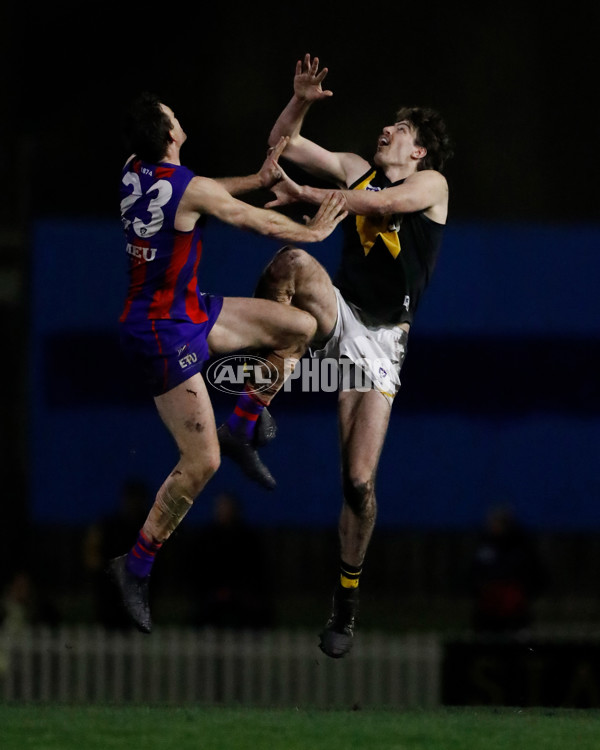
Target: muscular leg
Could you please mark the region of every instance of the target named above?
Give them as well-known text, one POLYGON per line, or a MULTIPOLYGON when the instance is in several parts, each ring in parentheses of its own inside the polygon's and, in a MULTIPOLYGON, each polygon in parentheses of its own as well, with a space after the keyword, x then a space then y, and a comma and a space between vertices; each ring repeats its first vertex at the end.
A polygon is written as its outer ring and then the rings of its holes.
MULTIPOLYGON (((207 339, 212 354, 222 354, 245 349, 270 349, 281 361, 286 358, 299 359, 314 336, 333 327, 337 313, 335 294, 327 272, 315 259, 303 250, 285 247, 273 259, 261 277, 260 283, 269 299, 225 298, 221 312, 207 339)), ((180 451, 180 460, 161 488, 144 527, 153 541, 162 542, 172 533, 178 513, 184 514, 219 465, 219 450, 212 408, 202 376, 198 374, 189 380, 155 399, 160 416, 174 438, 180 451)), ((277 384, 280 388, 282 377, 277 384)))
POLYGON ((261 400, 268 404, 281 387, 296 362, 301 358, 312 339, 319 339, 329 334, 335 324, 337 315, 337 302, 331 279, 321 264, 305 251, 297 248, 285 247, 276 254, 260 277, 253 300, 242 298, 226 298, 220 315, 208 339, 209 345, 214 353, 223 353, 248 347, 270 351, 266 356, 280 375, 268 390, 261 392, 261 400), (274 306, 273 302, 281 303, 286 307, 274 306))
MULTIPOLYGON (((389 420, 390 405, 382 395, 375 391, 360 392, 352 390, 341 392, 339 398, 339 423, 342 460, 342 470, 344 501, 339 523, 339 530, 342 559, 350 565, 358 567, 362 565, 374 526, 376 514, 375 475, 389 420)), ((330 333, 336 323, 337 309, 336 298, 332 283, 325 269, 309 254, 297 248, 286 247, 279 251, 264 271, 258 283, 255 295, 272 299, 287 305, 294 305, 311 313, 317 322, 316 339, 324 338, 330 333)))
POLYGON ((202 376, 198 373, 188 380, 164 394, 156 397, 155 402, 161 419, 175 440, 180 456, 179 461, 161 486, 142 530, 146 537, 156 544, 160 544, 166 540, 181 521, 202 489, 219 467, 220 455, 212 406, 202 376))
POLYGON ((272 300, 249 298, 225 298, 222 310, 207 340, 212 354, 222 354, 249 349, 269 352, 264 357, 273 366, 269 369, 277 373, 269 388, 261 390, 260 400, 267 405, 281 387, 283 383, 305 351, 316 330, 316 322, 312 315, 291 305, 284 306, 272 300))
POLYGON ((330 277, 324 267, 314 258, 303 250, 287 246, 281 249, 270 262, 259 279, 255 292, 255 297, 274 300, 287 305, 293 305, 311 314, 317 322, 316 339, 320 339, 328 335, 336 324, 337 310, 336 297, 330 277))
POLYGON ((139 630, 148 634, 152 628, 148 590, 150 573, 156 552, 180 523, 198 495, 219 466, 220 456, 212 406, 201 374, 197 373, 189 379, 166 393, 155 398, 157 409, 165 425, 173 436, 180 453, 179 461, 161 486, 135 543, 128 554, 110 560, 108 570, 120 592, 123 606, 139 630))
POLYGON ((355 390, 341 391, 338 403, 344 501, 339 520, 339 531, 341 562, 340 580, 334 591, 331 616, 320 636, 320 649, 332 658, 341 658, 350 651, 353 641, 355 619, 358 607, 358 587, 359 577, 376 520, 375 476, 389 420, 390 406, 385 398, 376 391, 359 392, 355 390))
POLYGON ((280 389, 311 341, 330 332, 336 322, 337 302, 332 283, 325 269, 304 250, 288 247, 278 252, 262 274, 253 300, 225 300, 223 310, 209 339, 209 344, 215 352, 250 347, 269 352, 263 356, 269 363, 269 370, 276 373, 269 386, 258 394, 247 390, 240 397, 232 414, 218 432, 222 452, 233 459, 249 477, 267 489, 275 489, 275 480, 260 459, 253 444, 258 418, 280 389), (245 328, 251 324, 252 337, 245 328), (261 325, 252 324, 258 318, 261 325))
POLYGON ((269 299, 243 298, 226 297, 220 314, 207 339, 212 354, 224 354, 245 349, 291 349, 295 351, 303 350, 315 332, 315 322, 313 316, 304 311, 291 306, 283 306, 269 299))
POLYGON ((375 523, 377 510, 375 491, 375 476, 389 421, 390 405, 381 394, 373 390, 362 392, 351 390, 340 392, 338 411, 341 451, 343 492, 344 500, 339 522, 340 551, 342 560, 352 566, 360 568, 363 563, 375 523))

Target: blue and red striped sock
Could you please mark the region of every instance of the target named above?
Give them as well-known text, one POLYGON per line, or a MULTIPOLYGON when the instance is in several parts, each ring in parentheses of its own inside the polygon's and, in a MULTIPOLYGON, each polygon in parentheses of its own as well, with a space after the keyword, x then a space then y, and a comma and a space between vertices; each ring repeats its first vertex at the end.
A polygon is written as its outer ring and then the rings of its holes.
POLYGON ((138 577, 143 578, 149 575, 157 552, 162 547, 162 543, 154 543, 150 540, 140 531, 136 542, 128 554, 126 562, 127 569, 133 574, 138 577))
POLYGON ((226 422, 230 429, 232 434, 239 435, 248 440, 252 439, 258 418, 265 407, 265 405, 252 394, 245 390, 240 396, 232 413, 226 422))

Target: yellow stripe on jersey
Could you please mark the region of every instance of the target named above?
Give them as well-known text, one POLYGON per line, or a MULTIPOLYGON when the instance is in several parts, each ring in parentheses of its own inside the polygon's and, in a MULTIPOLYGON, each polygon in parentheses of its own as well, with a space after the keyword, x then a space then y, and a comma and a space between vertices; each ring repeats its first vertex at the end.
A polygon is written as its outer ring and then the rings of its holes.
POLYGON ((364 190, 370 183, 374 178, 376 174, 376 171, 373 172, 366 176, 364 180, 357 184, 353 189, 356 190, 364 190))
MULTIPOLYGON (((378 236, 380 236, 392 256, 396 258, 401 251, 401 249, 398 232, 390 229, 390 216, 373 217, 356 215, 356 227, 365 255, 368 255, 378 236)), ((375 176, 375 171, 369 175, 360 183, 355 186, 354 190, 365 190, 375 176)))

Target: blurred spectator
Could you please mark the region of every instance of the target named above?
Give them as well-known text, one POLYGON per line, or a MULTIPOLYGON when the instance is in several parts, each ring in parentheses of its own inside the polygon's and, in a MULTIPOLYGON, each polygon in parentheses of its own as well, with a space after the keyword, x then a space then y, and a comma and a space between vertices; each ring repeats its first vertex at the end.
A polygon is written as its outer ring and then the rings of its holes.
POLYGON ((146 517, 151 500, 150 491, 145 482, 139 479, 129 479, 124 482, 116 511, 101 519, 88 528, 83 541, 83 562, 89 576, 94 601, 95 615, 98 622, 108 628, 127 629, 131 626, 129 619, 123 610, 121 602, 105 572, 108 560, 120 554, 130 546, 131 538, 135 539, 146 517))
POLYGON ((242 628, 258 628, 269 627, 272 623, 272 610, 265 573, 265 563, 260 536, 243 519, 241 505, 235 495, 225 492, 215 497, 213 521, 202 529, 197 549, 188 569, 194 583, 195 610, 194 623, 199 626, 242 628))
POLYGON ((532 604, 542 589, 545 576, 534 538, 518 521, 509 507, 503 506, 491 509, 472 561, 470 575, 471 589, 473 597, 473 613, 472 622, 474 630, 480 633, 517 634, 526 632, 533 622, 532 604))

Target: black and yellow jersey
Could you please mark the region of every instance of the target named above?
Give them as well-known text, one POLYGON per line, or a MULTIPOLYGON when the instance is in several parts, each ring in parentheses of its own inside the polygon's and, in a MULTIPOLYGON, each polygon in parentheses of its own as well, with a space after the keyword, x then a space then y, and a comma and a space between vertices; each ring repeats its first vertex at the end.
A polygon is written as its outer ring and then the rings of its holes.
MULTIPOLYGON (((386 324, 411 323, 421 297, 428 284, 438 258, 445 226, 426 217, 423 212, 412 213, 380 216, 350 216, 344 222, 345 237, 340 266, 334 280, 345 299, 355 304, 377 323, 386 324)), ((348 188, 354 190, 380 190, 401 184, 404 179, 391 183, 381 169, 373 167, 348 188)))

